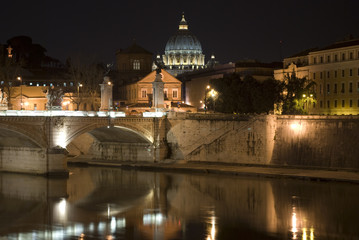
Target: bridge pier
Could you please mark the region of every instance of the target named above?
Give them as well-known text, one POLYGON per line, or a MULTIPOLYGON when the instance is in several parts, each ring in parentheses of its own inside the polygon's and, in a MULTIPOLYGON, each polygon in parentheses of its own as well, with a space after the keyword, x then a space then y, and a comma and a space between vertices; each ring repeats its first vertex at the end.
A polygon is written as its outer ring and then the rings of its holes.
POLYGON ((27 173, 34 174, 52 176, 68 176, 67 164, 66 163, 66 149, 55 149, 24 147, 2 147, 0 150, 0 171, 11 172, 27 173))

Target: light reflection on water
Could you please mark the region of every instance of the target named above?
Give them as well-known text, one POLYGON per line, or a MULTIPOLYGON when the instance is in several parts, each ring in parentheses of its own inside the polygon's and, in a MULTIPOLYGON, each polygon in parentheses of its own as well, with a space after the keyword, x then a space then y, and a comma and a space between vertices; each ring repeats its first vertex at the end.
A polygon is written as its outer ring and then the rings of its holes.
POLYGON ((331 182, 319 183, 285 179, 245 178, 217 175, 172 174, 165 173, 144 172, 104 168, 73 168, 69 179, 48 179, 36 176, 9 174, 0 174, 0 239, 83 239, 199 239, 208 240, 231 239, 274 239, 312 240, 317 239, 359 239, 359 231, 356 225, 359 221, 358 212, 359 191, 357 185, 331 182))

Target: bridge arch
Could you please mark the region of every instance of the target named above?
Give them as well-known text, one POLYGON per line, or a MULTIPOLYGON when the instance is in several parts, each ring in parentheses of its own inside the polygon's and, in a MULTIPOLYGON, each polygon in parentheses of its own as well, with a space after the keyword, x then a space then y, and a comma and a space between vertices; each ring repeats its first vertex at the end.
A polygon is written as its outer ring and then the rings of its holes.
POLYGON ((23 128, 16 126, 18 125, 0 123, 0 139, 2 139, 2 141, 0 141, 0 147, 20 147, 41 148, 45 148, 47 147, 47 143, 46 138, 41 138, 37 132, 33 129, 23 128))
MULTIPOLYGON (((109 126, 108 124, 100 123, 92 123, 94 124, 89 124, 84 126, 80 128, 75 131, 68 133, 66 139, 64 143, 64 147, 71 143, 74 139, 86 133, 88 133, 92 135, 91 132, 95 131, 96 133, 96 129, 100 129, 104 130, 107 134, 111 133, 111 131, 114 133, 119 133, 118 129, 119 130, 123 130, 125 132, 134 134, 130 137, 136 138, 136 136, 139 136, 147 141, 147 142, 152 143, 154 138, 149 130, 143 128, 137 127, 131 124, 122 123, 120 124, 116 124, 109 126)), ((92 136, 96 137, 96 134, 92 136)), ((137 139, 141 140, 140 138, 137 139)))

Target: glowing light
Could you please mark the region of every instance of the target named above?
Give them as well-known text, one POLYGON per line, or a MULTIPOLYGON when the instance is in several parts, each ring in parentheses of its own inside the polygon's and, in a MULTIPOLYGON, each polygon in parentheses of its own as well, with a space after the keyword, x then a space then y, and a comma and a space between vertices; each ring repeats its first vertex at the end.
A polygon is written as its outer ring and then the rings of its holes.
POLYGON ((66 128, 63 128, 59 133, 57 139, 55 140, 55 144, 63 148, 67 147, 66 146, 67 133, 66 128))
POLYGON ((58 203, 56 208, 57 210, 58 217, 60 221, 64 221, 66 220, 67 212, 67 203, 65 199, 61 199, 59 203, 58 203))
POLYGON ((310 240, 314 240, 314 228, 311 228, 310 231, 310 240))
POLYGON ((303 94, 303 98, 307 97, 306 96, 306 94, 303 94))
POLYGON ((108 82, 108 85, 112 85, 112 83, 110 82, 108 82))
POLYGON ((307 240, 307 236, 306 231, 308 229, 304 228, 303 227, 302 240, 307 240))
POLYGON ((143 117, 163 117, 165 114, 165 112, 143 112, 143 117))
POLYGON ((206 239, 207 240, 215 240, 216 232, 216 226, 215 228, 216 223, 215 220, 216 220, 215 216, 213 216, 211 217, 210 228, 208 232, 209 233, 206 239))
POLYGON ((161 225, 164 220, 164 219, 161 213, 157 213, 153 214, 145 214, 143 217, 143 224, 146 225, 153 225, 151 224, 157 225, 161 225))
POLYGON ((27 102, 26 101, 24 105, 27 106, 30 104, 27 102))
POLYGON ((116 230, 116 224, 117 226, 116 222, 116 218, 114 216, 113 218, 112 216, 110 225, 111 227, 111 233, 114 233, 116 230))
POLYGON ((296 212, 295 214, 294 210, 293 208, 292 219, 292 228, 291 230, 293 234, 293 238, 291 239, 297 239, 297 231, 298 233, 297 225, 297 221, 296 212))
POLYGON ((302 132, 303 128, 303 125, 301 123, 295 122, 291 124, 290 123, 290 127, 295 133, 299 133, 302 132))

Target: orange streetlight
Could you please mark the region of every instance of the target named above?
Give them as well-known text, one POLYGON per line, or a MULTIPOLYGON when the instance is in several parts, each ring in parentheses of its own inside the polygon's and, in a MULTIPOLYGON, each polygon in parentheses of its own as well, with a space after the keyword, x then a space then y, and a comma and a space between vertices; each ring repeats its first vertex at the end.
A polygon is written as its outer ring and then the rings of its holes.
POLYGON ((20 82, 20 110, 23 110, 22 97, 22 79, 19 75, 17 78, 17 80, 21 81, 20 82))

